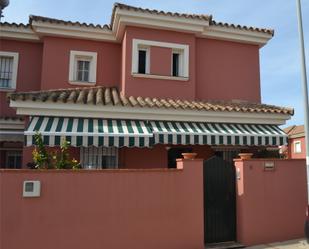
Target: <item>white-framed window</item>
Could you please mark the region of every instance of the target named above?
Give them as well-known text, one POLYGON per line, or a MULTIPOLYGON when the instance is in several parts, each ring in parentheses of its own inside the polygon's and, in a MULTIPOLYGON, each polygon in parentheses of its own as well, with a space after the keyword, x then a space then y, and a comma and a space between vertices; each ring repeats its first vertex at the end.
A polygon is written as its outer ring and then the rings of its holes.
POLYGON ((189 45, 183 44, 174 43, 162 42, 147 40, 133 39, 132 44, 132 75, 139 77, 144 74, 148 77, 152 78, 151 71, 150 56, 150 47, 155 46, 157 47, 170 48, 172 49, 171 68, 171 75, 169 76, 153 75, 153 78, 165 78, 169 79, 182 78, 189 78, 189 45))
POLYGON ((22 151, 7 151, 6 154, 6 167, 12 169, 19 169, 21 168, 22 160, 22 151))
POLYGON ((109 169, 118 168, 118 148, 114 147, 81 147, 80 152, 80 161, 83 168, 88 169, 109 169))
POLYGON ((142 74, 149 74, 150 72, 150 48, 145 46, 139 46, 138 49, 138 64, 137 73, 142 74))
POLYGON ((301 153, 302 152, 301 145, 301 141, 295 141, 294 144, 294 153, 301 153))
POLYGON ((15 52, 10 52, 0 51, 0 89, 16 89, 17 74, 18 68, 18 62, 19 54, 15 52))
POLYGON ((184 77, 184 50, 180 50, 174 49, 172 52, 172 57, 171 61, 172 61, 171 71, 171 75, 174 77, 184 77))
POLYGON ((95 85, 96 83, 97 60, 97 53, 95 52, 77 51, 70 51, 70 55, 69 76, 69 81, 71 84, 82 85, 95 85))

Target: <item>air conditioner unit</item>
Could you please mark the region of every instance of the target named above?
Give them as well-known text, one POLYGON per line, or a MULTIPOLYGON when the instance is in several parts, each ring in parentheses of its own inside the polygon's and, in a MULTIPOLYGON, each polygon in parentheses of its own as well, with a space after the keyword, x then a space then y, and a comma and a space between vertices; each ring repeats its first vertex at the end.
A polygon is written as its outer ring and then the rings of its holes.
POLYGON ((23 197, 39 197, 40 195, 41 186, 41 182, 37 180, 27 180, 23 182, 23 197))

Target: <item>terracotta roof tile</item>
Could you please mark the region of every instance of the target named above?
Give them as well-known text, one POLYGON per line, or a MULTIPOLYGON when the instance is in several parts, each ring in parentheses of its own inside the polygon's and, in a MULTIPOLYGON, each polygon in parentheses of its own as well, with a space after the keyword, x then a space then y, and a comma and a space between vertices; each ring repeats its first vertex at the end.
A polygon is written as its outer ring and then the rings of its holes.
POLYGON ((252 31, 265 33, 270 34, 273 36, 274 35, 274 31, 273 29, 261 28, 254 27, 250 26, 240 25, 231 24, 222 22, 218 22, 214 20, 211 20, 210 25, 213 26, 225 27, 237 29, 242 30, 252 31))
POLYGON ((169 99, 145 97, 124 96, 118 92, 118 89, 114 87, 86 87, 82 88, 61 89, 42 91, 9 93, 8 98, 12 100, 31 101, 40 101, 44 102, 47 101, 67 103, 75 103, 93 105, 113 105, 137 107, 160 108, 193 110, 208 111, 248 112, 263 113, 273 113, 293 115, 295 111, 291 108, 288 108, 256 103, 243 102, 237 101, 238 102, 210 101, 192 101, 177 99, 169 99))
POLYGON ((290 137, 292 138, 294 137, 298 137, 305 136, 304 125, 294 125, 287 127, 283 129, 286 134, 290 137))
POLYGON ((31 26, 33 21, 42 22, 46 22, 51 23, 68 25, 75 26, 85 27, 90 28, 94 28, 110 30, 110 26, 105 24, 105 25, 96 24, 90 23, 83 23, 76 21, 75 22, 58 19, 54 18, 46 17, 35 15, 30 15, 29 18, 29 23, 31 26))
POLYGON ((11 23, 5 22, 1 22, 0 25, 1 26, 17 27, 18 28, 30 28, 30 24, 16 23, 15 22, 11 23))
POLYGON ((199 14, 180 13, 176 12, 167 12, 154 9, 152 9, 137 7, 116 2, 114 5, 111 18, 111 26, 114 20, 115 13, 117 9, 124 9, 126 10, 139 12, 153 14, 157 15, 161 15, 175 17, 181 17, 191 19, 195 19, 208 21, 211 20, 212 16, 211 15, 199 14))
POLYGON ((137 7, 120 3, 115 3, 113 9, 111 18, 111 22, 110 26, 112 27, 114 20, 115 13, 117 8, 139 12, 153 14, 158 15, 162 15, 176 17, 182 17, 192 19, 202 20, 209 21, 211 26, 218 26, 232 28, 242 30, 243 30, 266 33, 273 35, 274 35, 274 29, 260 28, 249 26, 232 24, 221 22, 214 21, 212 15, 202 14, 190 14, 186 13, 170 12, 158 11, 160 10, 137 7))
POLYGON ((0 122, 1 120, 10 121, 24 121, 24 117, 20 116, 0 116, 0 122))

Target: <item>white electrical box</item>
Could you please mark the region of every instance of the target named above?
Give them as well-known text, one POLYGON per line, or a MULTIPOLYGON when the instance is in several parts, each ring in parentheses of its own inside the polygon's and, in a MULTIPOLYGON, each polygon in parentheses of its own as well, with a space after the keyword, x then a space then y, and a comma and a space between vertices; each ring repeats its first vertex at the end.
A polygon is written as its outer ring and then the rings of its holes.
POLYGON ((41 182, 37 180, 27 180, 23 182, 23 197, 38 197, 40 196, 41 186, 41 182))
POLYGON ((268 161, 270 162, 265 162, 264 165, 264 170, 267 171, 274 171, 275 169, 275 165, 274 161, 268 161))

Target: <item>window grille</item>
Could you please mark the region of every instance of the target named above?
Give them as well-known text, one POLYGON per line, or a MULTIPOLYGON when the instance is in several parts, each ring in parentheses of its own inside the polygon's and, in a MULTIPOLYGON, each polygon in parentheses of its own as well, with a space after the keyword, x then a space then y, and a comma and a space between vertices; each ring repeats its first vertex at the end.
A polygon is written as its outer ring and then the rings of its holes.
POLYGON ((4 56, 0 56, 0 88, 7 88, 11 87, 13 71, 13 57, 4 56))
POLYGON ((80 161, 83 168, 94 169, 109 169, 118 168, 118 149, 114 147, 83 147, 81 148, 80 157, 80 161))
POLYGON ((22 160, 22 152, 20 151, 8 151, 6 155, 6 167, 12 169, 17 169, 21 168, 22 160))

